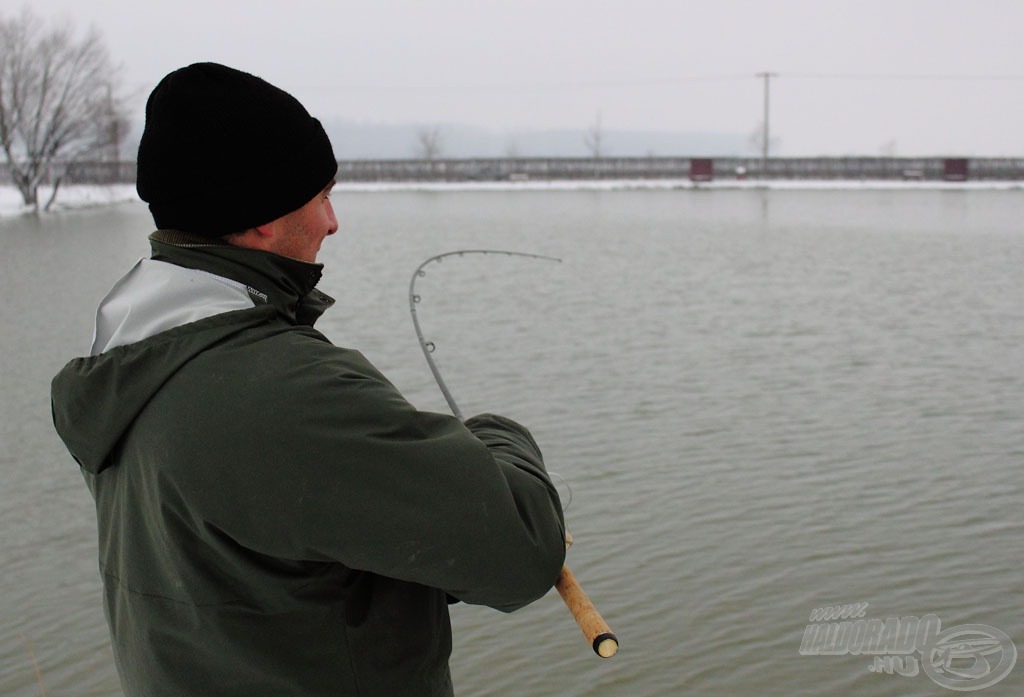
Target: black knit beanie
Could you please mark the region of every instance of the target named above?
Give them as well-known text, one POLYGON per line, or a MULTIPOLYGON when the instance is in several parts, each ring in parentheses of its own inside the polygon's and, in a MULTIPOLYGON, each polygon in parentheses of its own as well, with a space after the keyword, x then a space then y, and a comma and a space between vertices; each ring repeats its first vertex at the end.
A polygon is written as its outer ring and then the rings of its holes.
POLYGON ((150 209, 158 229, 176 229, 215 238, 270 222, 303 206, 331 181, 338 169, 330 142, 322 126, 294 97, 256 76, 214 63, 197 63, 170 73, 155 88, 147 101, 145 126, 137 159, 137 191, 150 209))

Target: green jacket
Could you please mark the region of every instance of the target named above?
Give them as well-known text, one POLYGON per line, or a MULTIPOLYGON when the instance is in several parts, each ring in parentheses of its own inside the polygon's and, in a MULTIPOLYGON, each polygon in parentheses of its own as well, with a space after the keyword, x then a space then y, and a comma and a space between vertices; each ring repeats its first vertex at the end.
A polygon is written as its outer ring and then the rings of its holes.
POLYGON ((315 289, 321 266, 160 230, 152 236, 153 259, 142 261, 114 288, 99 310, 93 355, 73 360, 53 379, 52 398, 55 427, 81 469, 96 502, 105 606, 121 683, 128 696, 384 695, 391 697, 453 694, 447 663, 452 646, 447 602, 455 599, 510 612, 544 595, 556 581, 565 555, 562 510, 535 443, 526 428, 500 416, 484 415, 466 421, 414 409, 360 353, 333 345, 311 325, 333 300, 315 289))

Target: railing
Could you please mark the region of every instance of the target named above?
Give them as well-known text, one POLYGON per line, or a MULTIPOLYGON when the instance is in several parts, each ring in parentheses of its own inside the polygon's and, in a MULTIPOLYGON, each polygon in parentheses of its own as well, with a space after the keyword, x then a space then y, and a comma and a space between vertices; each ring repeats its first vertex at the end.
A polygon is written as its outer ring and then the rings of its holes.
MULTIPOLYGON (((1024 158, 940 158, 852 157, 774 158, 767 160, 767 171, 763 171, 761 158, 718 157, 713 158, 665 157, 532 158, 474 158, 460 159, 344 160, 339 162, 338 181, 343 182, 465 182, 480 181, 650 179, 685 179, 691 176, 691 162, 701 162, 695 168, 706 179, 707 161, 711 162, 711 178, 718 180, 746 179, 883 180, 924 180, 963 179, 954 163, 964 166, 967 180, 1024 180, 1024 158)), ((83 183, 98 184, 135 182, 135 162, 80 162, 72 164, 62 182, 68 184, 83 183)), ((11 183, 7 166, 0 163, 0 184, 11 183)), ((56 168, 43 183, 52 183, 56 168)))
POLYGON ((497 158, 418 160, 356 160, 339 162, 338 180, 354 182, 556 180, 593 179, 666 179, 690 177, 692 171, 705 171, 702 165, 691 170, 691 163, 710 160, 713 179, 743 179, 894 180, 940 180, 954 178, 951 173, 958 171, 952 164, 963 162, 966 168, 966 178, 972 180, 1024 180, 1024 158, 940 158, 847 157, 769 158, 765 172, 761 158, 717 157, 713 158, 663 157, 607 158, 497 158))

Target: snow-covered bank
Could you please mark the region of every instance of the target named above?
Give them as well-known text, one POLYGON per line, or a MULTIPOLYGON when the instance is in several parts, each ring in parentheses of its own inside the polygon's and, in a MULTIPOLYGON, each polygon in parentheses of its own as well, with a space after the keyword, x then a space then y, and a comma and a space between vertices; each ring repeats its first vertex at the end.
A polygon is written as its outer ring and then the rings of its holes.
MULTIPOLYGON (((138 200, 134 184, 113 184, 109 185, 66 185, 61 187, 50 211, 59 211, 120 203, 138 200)), ((31 208, 23 205, 21 195, 13 185, 0 185, 0 218, 9 217, 31 212, 31 208)), ((39 190, 39 202, 44 206, 51 193, 51 189, 44 187, 39 190)))
MULTIPOLYGON (((1024 190, 1024 181, 977 181, 955 182, 933 181, 843 180, 724 180, 696 183, 686 179, 649 179, 645 180, 545 180, 450 182, 341 182, 334 189, 340 192, 455 191, 604 191, 627 190, 716 190, 739 189, 793 190, 1024 190)), ((111 185, 67 185, 62 187, 52 210, 62 211, 127 202, 139 201, 134 184, 115 184, 111 185)), ((0 185, 0 219, 30 212, 30 208, 24 206, 16 188, 10 185, 0 185)), ((51 193, 48 189, 40 189, 40 201, 45 203, 51 193)))

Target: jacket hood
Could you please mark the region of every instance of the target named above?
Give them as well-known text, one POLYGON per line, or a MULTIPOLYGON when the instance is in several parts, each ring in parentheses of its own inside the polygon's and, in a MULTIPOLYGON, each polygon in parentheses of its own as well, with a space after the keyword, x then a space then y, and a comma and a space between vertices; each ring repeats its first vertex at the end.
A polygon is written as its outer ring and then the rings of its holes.
POLYGON ((152 236, 153 259, 167 264, 147 263, 160 269, 154 274, 139 266, 120 281, 102 303, 97 318, 97 337, 93 355, 72 359, 54 378, 51 385, 52 416, 56 430, 79 465, 89 473, 98 474, 112 462, 110 455, 147 403, 174 373, 198 354, 240 332, 283 315, 293 324, 312 324, 334 300, 314 288, 323 267, 264 252, 237 248, 205 240, 197 243, 182 235, 159 231, 152 236), (205 281, 211 310, 203 313, 205 281), (128 338, 129 343, 108 342, 109 335, 128 338), (102 326, 113 322, 118 326, 114 331, 102 326), (226 287, 225 282, 245 289, 240 291, 226 287))
POLYGON ((133 344, 116 347, 99 355, 77 358, 68 363, 53 379, 51 387, 51 403, 54 426, 78 465, 94 475, 108 466, 108 457, 149 400, 176 371, 200 352, 244 329, 264 322, 275 314, 271 308, 255 308, 226 313, 173 329, 133 344))

